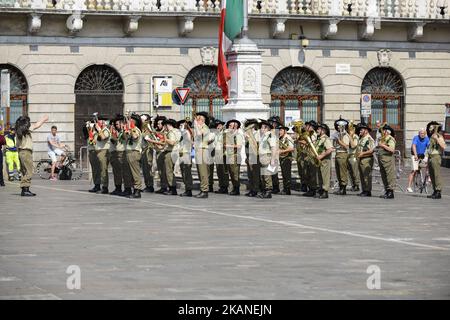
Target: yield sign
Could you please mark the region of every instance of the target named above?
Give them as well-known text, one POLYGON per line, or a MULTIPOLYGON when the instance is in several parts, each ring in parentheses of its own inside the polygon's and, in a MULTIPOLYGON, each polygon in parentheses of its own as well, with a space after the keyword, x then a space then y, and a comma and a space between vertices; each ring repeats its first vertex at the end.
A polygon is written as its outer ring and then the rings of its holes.
POLYGON ((179 98, 181 102, 181 104, 184 104, 187 98, 190 91, 190 88, 176 88, 175 90, 177 95, 179 98))

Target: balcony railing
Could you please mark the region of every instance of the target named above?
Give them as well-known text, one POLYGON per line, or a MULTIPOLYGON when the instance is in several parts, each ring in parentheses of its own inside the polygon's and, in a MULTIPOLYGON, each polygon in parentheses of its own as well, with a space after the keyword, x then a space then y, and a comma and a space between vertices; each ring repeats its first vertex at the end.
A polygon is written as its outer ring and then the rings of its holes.
MULTIPOLYGON (((286 17, 297 16, 340 17, 344 16, 357 17, 398 18, 423 19, 449 19, 449 12, 450 0, 248 0, 249 14, 257 16, 277 15, 286 17)), ((0 8, 33 9, 62 11, 113 12, 167 13, 171 12, 178 13, 219 13, 221 0, 0 0, 0 8)))

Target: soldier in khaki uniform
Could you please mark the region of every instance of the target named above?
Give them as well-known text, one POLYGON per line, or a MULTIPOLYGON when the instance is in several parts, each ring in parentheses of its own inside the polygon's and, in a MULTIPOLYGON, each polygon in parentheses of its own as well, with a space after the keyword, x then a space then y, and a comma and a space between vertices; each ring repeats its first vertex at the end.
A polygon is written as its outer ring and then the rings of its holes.
POLYGON ((89 163, 91 167, 92 175, 92 179, 94 184, 93 188, 88 191, 94 193, 101 191, 101 187, 100 167, 95 148, 95 145, 97 140, 97 136, 96 132, 94 128, 95 124, 95 120, 91 120, 86 122, 85 126, 83 126, 82 130, 84 137, 87 141, 87 148, 89 163))
MULTIPOLYGON (((300 180, 300 192, 307 192, 306 178, 305 165, 305 159, 307 155, 306 152, 306 141, 304 140, 304 136, 305 124, 300 128, 294 128, 296 135, 295 143, 296 151, 296 158, 298 173, 300 180)), ((300 121, 302 120, 297 120, 300 121)))
POLYGON ((356 149, 356 157, 358 161, 358 167, 360 176, 362 192, 358 195, 364 197, 371 197, 372 183, 372 171, 374 162, 373 155, 374 150, 375 146, 375 142, 370 134, 371 128, 364 123, 359 123, 356 128, 356 134, 359 134, 359 140, 358 145, 356 149))
POLYGON ((145 192, 154 193, 154 178, 152 169, 153 165, 153 154, 154 152, 153 145, 145 139, 151 131, 151 122, 152 120, 149 114, 142 114, 141 117, 142 125, 141 129, 142 135, 142 148, 141 163, 145 186, 147 186, 141 192, 145 192))
POLYGON ((317 151, 318 155, 316 159, 320 162, 320 166, 318 168, 319 188, 319 192, 313 197, 321 199, 327 199, 330 186, 331 174, 331 161, 332 153, 334 150, 332 141, 329 137, 330 133, 329 127, 325 123, 320 123, 317 130, 318 138, 315 143, 315 147, 317 151))
POLYGON ((426 129, 428 137, 430 138, 430 142, 427 150, 428 156, 428 168, 433 187, 433 194, 426 197, 433 199, 441 199, 442 182, 441 175, 441 155, 446 146, 445 141, 441 133, 442 126, 436 121, 431 121, 433 122, 428 123, 426 129))
POLYGON ((141 193, 142 185, 140 165, 141 161, 142 143, 141 132, 139 128, 141 127, 141 120, 139 115, 133 114, 130 119, 126 126, 124 134, 125 140, 127 141, 126 148, 126 157, 129 164, 130 169, 133 182, 133 194, 126 196, 129 198, 141 198, 141 193))
POLYGON ((115 190, 109 194, 112 195, 127 196, 131 194, 131 189, 132 185, 130 168, 129 167, 125 152, 126 148, 126 142, 123 135, 124 119, 123 115, 117 115, 112 121, 112 123, 110 131, 111 135, 110 142, 110 160, 113 171, 115 190), (122 184, 124 184, 124 190, 122 193, 122 184))
POLYGON ((208 148, 209 135, 210 131, 208 126, 209 124, 209 115, 205 112, 198 112, 194 121, 194 138, 195 158, 200 181, 200 193, 194 197, 199 198, 208 198, 209 184, 209 169, 210 161, 209 157, 208 148))
POLYGON ((264 199, 272 198, 272 175, 278 171, 276 169, 278 165, 277 156, 277 143, 276 138, 271 131, 272 127, 270 123, 265 120, 261 120, 260 130, 259 149, 259 160, 261 168, 261 191, 256 197, 264 199), (270 170, 271 168, 275 169, 274 171, 270 170))
POLYGON ((347 131, 349 136, 350 142, 348 150, 348 169, 349 175, 351 179, 352 185, 352 191, 360 191, 359 184, 360 186, 360 180, 359 176, 358 163, 356 156, 356 149, 359 141, 359 137, 355 132, 355 128, 352 122, 348 127, 347 131))
POLYGON ((282 175, 283 183, 283 191, 280 193, 283 195, 291 195, 291 179, 292 165, 294 146, 294 141, 291 137, 287 132, 289 128, 284 126, 280 126, 277 128, 279 131, 279 158, 282 175))
POLYGON ((331 138, 333 142, 333 146, 336 151, 335 158, 335 168, 336 174, 339 184, 339 190, 333 193, 339 195, 346 195, 346 189, 348 182, 348 150, 350 143, 350 139, 348 134, 346 130, 348 125, 348 121, 340 117, 339 119, 334 122, 335 131, 331 138))
POLYGON ((179 146, 179 142, 181 138, 181 134, 179 130, 175 128, 176 126, 176 121, 173 119, 168 119, 163 122, 166 132, 165 146, 163 151, 164 155, 166 172, 167 179, 169 187, 168 191, 163 194, 168 195, 177 195, 176 184, 176 180, 175 176, 174 171, 175 164, 178 159, 179 146))
MULTIPOLYGON (((213 159, 216 165, 216 169, 219 185, 219 190, 215 191, 215 193, 222 194, 228 194, 229 178, 229 174, 228 169, 226 164, 224 144, 226 131, 224 125, 226 123, 216 118, 210 126, 212 129, 210 133, 210 141, 214 136, 214 142, 210 144, 210 148, 215 150, 211 154, 211 159, 213 159)), ((210 192, 213 185, 214 163, 210 163, 210 170, 209 175, 210 179, 209 182, 210 192)))
MULTIPOLYGON (((32 156, 33 149, 32 132, 37 129, 41 127, 44 123, 48 121, 49 117, 45 116, 39 121, 31 125, 30 118, 27 116, 20 116, 16 121, 15 127, 17 135, 17 147, 19 151, 20 168, 22 176, 20 184, 21 190, 21 196, 36 196, 36 194, 30 191, 31 181, 33 173, 33 154, 32 156)), ((3 161, 3 157, 1 160, 0 161, 3 161)))
POLYGON ((246 163, 247 167, 248 183, 248 191, 245 195, 249 197, 256 197, 260 190, 260 168, 258 151, 259 147, 259 124, 257 119, 248 119, 244 124, 245 132, 244 136, 245 140, 246 163))
MULTIPOLYGON (((158 143, 160 144, 154 144, 156 153, 156 162, 160 180, 160 189, 154 193, 162 194, 168 190, 168 185, 167 176, 165 171, 164 158, 163 150, 164 146, 164 143, 158 143)), ((167 119, 165 116, 157 116, 154 121, 155 125, 156 134, 163 138, 157 141, 163 142, 166 133, 163 125, 163 121, 167 119)))
POLYGON ((183 181, 185 188, 185 192, 179 195, 185 197, 192 197, 193 182, 191 169, 192 167, 191 153, 192 149, 193 141, 192 122, 184 120, 179 120, 176 127, 180 130, 181 136, 179 151, 179 155, 180 159, 179 163, 183 181))
MULTIPOLYGON (((314 154, 308 142, 304 141, 300 141, 305 147, 306 157, 304 161, 305 170, 306 176, 306 180, 305 182, 309 191, 301 195, 308 197, 313 197, 316 195, 318 187, 318 168, 315 162, 316 162, 314 154)), ((310 139, 313 144, 317 141, 317 133, 314 131, 317 130, 318 126, 317 122, 313 120, 305 123, 305 128, 308 133, 310 139)))
POLYGON ((395 160, 394 155, 396 144, 394 136, 395 134, 393 129, 389 125, 385 124, 382 128, 382 136, 379 142, 377 147, 378 151, 378 160, 380 171, 381 176, 385 190, 385 194, 379 197, 386 199, 394 199, 394 189, 396 185, 395 160))
POLYGON ((108 171, 109 161, 110 137, 110 132, 107 125, 106 121, 107 119, 103 117, 99 117, 94 127, 96 131, 96 139, 95 148, 98 161, 99 168, 96 170, 99 170, 102 187, 101 192, 97 191, 97 193, 105 194, 109 194, 108 188, 109 182, 109 175, 108 171))
POLYGON ((224 144, 226 152, 226 163, 229 174, 232 182, 233 190, 228 194, 235 196, 240 195, 240 176, 241 154, 242 148, 244 144, 244 138, 240 130, 241 124, 237 119, 231 119, 226 124, 225 140, 224 144))

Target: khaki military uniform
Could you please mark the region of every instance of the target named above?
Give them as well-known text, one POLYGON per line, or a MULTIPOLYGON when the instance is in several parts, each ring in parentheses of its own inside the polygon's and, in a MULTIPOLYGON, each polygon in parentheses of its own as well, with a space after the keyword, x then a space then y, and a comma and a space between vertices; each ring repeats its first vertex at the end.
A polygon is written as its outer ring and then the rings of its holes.
POLYGON ((208 143, 210 130, 206 124, 204 124, 199 128, 196 127, 198 126, 194 126, 194 138, 195 158, 200 181, 200 190, 203 192, 208 192, 209 188, 209 166, 210 162, 208 148, 208 143))
MULTIPOLYGON (((20 188, 30 187, 33 173, 33 157, 32 152, 33 148, 32 135, 32 130, 30 127, 30 133, 27 135, 22 137, 22 139, 17 138, 17 147, 19 151, 20 170, 22 175, 20 183, 20 188)), ((4 161, 1 158, 0 161, 4 161)))
MULTIPOLYGON (((394 190, 396 185, 395 163, 394 154, 380 147, 378 151, 378 162, 379 164, 381 177, 384 185, 385 190, 394 190)), ((386 137, 386 145, 391 148, 395 149, 396 143, 395 139, 391 136, 386 137)))
MULTIPOLYGON (((216 164, 216 168, 218 179, 220 189, 228 189, 229 183, 229 174, 226 161, 226 154, 224 148, 225 138, 227 130, 224 129, 215 133, 214 142, 214 159, 216 164)), ((214 168, 214 164, 211 164, 210 167, 210 184, 209 182, 210 188, 213 184, 211 181, 211 177, 213 176, 214 168)))
POLYGON ((149 136, 148 135, 148 131, 144 130, 142 133, 142 151, 141 160, 142 170, 144 178, 144 182, 146 187, 153 187, 154 183, 154 177, 152 169, 153 165, 153 159, 154 149, 152 145, 144 139, 149 136))
POLYGON ((270 164, 272 159, 272 148, 276 147, 277 142, 275 137, 271 131, 264 133, 264 135, 260 135, 259 150, 259 157, 261 168, 261 187, 262 191, 266 191, 270 190, 271 191, 273 187, 272 182, 272 176, 274 173, 268 170, 270 164))
MULTIPOLYGON (((292 165, 293 155, 293 151, 279 156, 283 182, 283 191, 287 191, 291 190, 292 165)), ((289 148, 294 148, 294 142, 292 138, 286 133, 282 139, 280 136, 279 143, 279 150, 285 150, 289 148)))
MULTIPOLYGON (((314 159, 314 154, 309 145, 306 146, 307 152, 307 156, 304 161, 306 177, 306 183, 310 190, 316 190, 318 186, 318 168, 314 159)), ((311 140, 314 145, 317 140, 317 134, 315 131, 311 137, 311 140)))
MULTIPOLYGON (((321 165, 318 171, 318 182, 319 186, 323 191, 328 192, 330 187, 331 173, 331 153, 321 160, 321 165)), ((332 141, 327 135, 323 134, 323 135, 319 137, 315 144, 316 149, 318 154, 320 155, 325 152, 329 149, 333 147, 332 141)))
POLYGON ((180 145, 179 150, 179 155, 180 159, 179 163, 183 181, 186 191, 192 191, 193 187, 192 170, 191 172, 192 166, 191 156, 192 144, 192 138, 190 134, 187 130, 184 130, 181 135, 180 145))
POLYGON ((96 133, 96 139, 95 148, 97 156, 98 161, 101 183, 104 188, 108 188, 109 182, 109 176, 108 172, 109 160, 110 138, 110 132, 108 128, 104 127, 101 131, 105 138, 102 140, 100 140, 99 133, 96 133))
MULTIPOLYGON (((349 145, 348 154, 348 169, 352 183, 353 186, 358 186, 360 185, 360 181, 358 167, 358 162, 356 158, 356 151, 357 147, 353 148, 349 145)), ((358 135, 354 134, 352 138, 353 140, 356 144, 357 145, 359 141, 359 139, 358 135)))
POLYGON ((110 142, 110 160, 113 171, 114 181, 115 187, 124 184, 124 188, 131 188, 132 186, 131 171, 128 162, 126 158, 126 142, 123 136, 123 132, 120 132, 117 138, 111 137, 110 142))
POLYGON ((179 147, 179 142, 181 138, 181 134, 179 130, 175 128, 173 128, 168 131, 166 136, 166 140, 176 141, 175 145, 166 144, 163 151, 164 157, 164 162, 167 180, 169 187, 176 187, 176 180, 174 172, 174 167, 178 157, 179 147))
POLYGON ((298 173, 300 180, 300 184, 305 184, 306 180, 306 174, 305 170, 306 168, 305 164, 306 152, 306 148, 304 145, 300 144, 299 140, 296 140, 296 157, 298 173))
POLYGON ((129 164, 130 169, 133 182, 133 186, 134 190, 142 190, 142 183, 140 165, 141 159, 142 145, 141 132, 139 128, 135 128, 138 135, 137 139, 132 139, 131 134, 128 138, 128 142, 126 145, 126 157, 129 164))
POLYGON ((252 129, 246 132, 251 135, 252 135, 256 143, 256 145, 252 147, 250 144, 250 140, 247 136, 245 139, 246 159, 248 179, 248 189, 253 192, 257 193, 261 191, 260 182, 260 167, 258 150, 259 148, 259 139, 260 135, 258 130, 252 129))
POLYGON ((237 148, 226 148, 226 160, 227 170, 230 176, 232 184, 234 189, 240 189, 240 167, 242 159, 241 158, 241 149, 244 143, 244 138, 242 134, 239 130, 232 132, 230 130, 226 130, 225 136, 226 138, 225 145, 237 145, 237 148))
MULTIPOLYGON (((338 143, 340 136, 340 132, 335 132, 332 137, 333 141, 333 146, 336 150, 335 159, 335 169, 337 178, 339 182, 340 187, 343 188, 348 185, 348 151, 338 143)), ((340 140, 345 144, 348 145, 350 144, 350 139, 349 135, 345 132, 340 140)))
POLYGON ((442 187, 441 168, 440 170, 441 164, 441 154, 440 147, 438 143, 434 138, 430 138, 430 141, 427 152, 428 152, 428 168, 431 180, 433 186, 433 190, 441 192, 442 191, 442 187))
MULTIPOLYGON (((361 188, 363 192, 371 192, 372 188, 372 171, 374 162, 373 155, 362 158, 358 158, 358 167, 360 176, 361 184, 361 188)), ((374 148, 375 146, 375 142, 371 136, 368 133, 366 136, 359 139, 359 142, 356 150, 356 154, 360 154, 361 152, 365 152, 374 148)))

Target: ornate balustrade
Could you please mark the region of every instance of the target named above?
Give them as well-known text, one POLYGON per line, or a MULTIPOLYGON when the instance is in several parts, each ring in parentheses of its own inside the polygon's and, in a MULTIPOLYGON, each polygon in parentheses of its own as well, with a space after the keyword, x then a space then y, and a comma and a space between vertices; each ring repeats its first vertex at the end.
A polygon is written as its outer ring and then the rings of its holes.
MULTIPOLYGON (((358 20, 358 30, 360 38, 367 39, 373 36, 375 29, 380 27, 380 22, 387 20, 408 23, 408 37, 411 41, 423 36, 423 26, 431 21, 450 22, 449 13, 450 0, 248 0, 248 11, 251 19, 258 18, 271 18, 272 36, 277 37, 285 32, 285 22, 289 19, 305 19, 320 20, 322 27, 321 32, 322 38, 327 38, 337 35, 338 25, 342 20, 358 20)), ((126 15, 124 30, 127 34, 137 31, 139 18, 146 15, 171 16, 178 16, 179 35, 183 36, 192 31, 194 27, 194 20, 199 16, 218 16, 222 0, 0 0, 0 11, 15 12, 29 12, 29 33, 35 33, 40 31, 42 14, 52 12, 69 15, 66 25, 70 33, 75 33, 83 28, 83 16, 91 14, 120 15, 126 15)))
MULTIPOLYGON (((250 15, 314 16, 335 17, 341 16, 393 18, 449 19, 449 12, 450 0, 249 0, 248 4, 250 15)), ((184 12, 195 13, 199 12, 210 13, 219 13, 221 0, 0 0, 0 7, 27 9, 45 9, 75 11, 113 11, 150 12, 184 12)))

